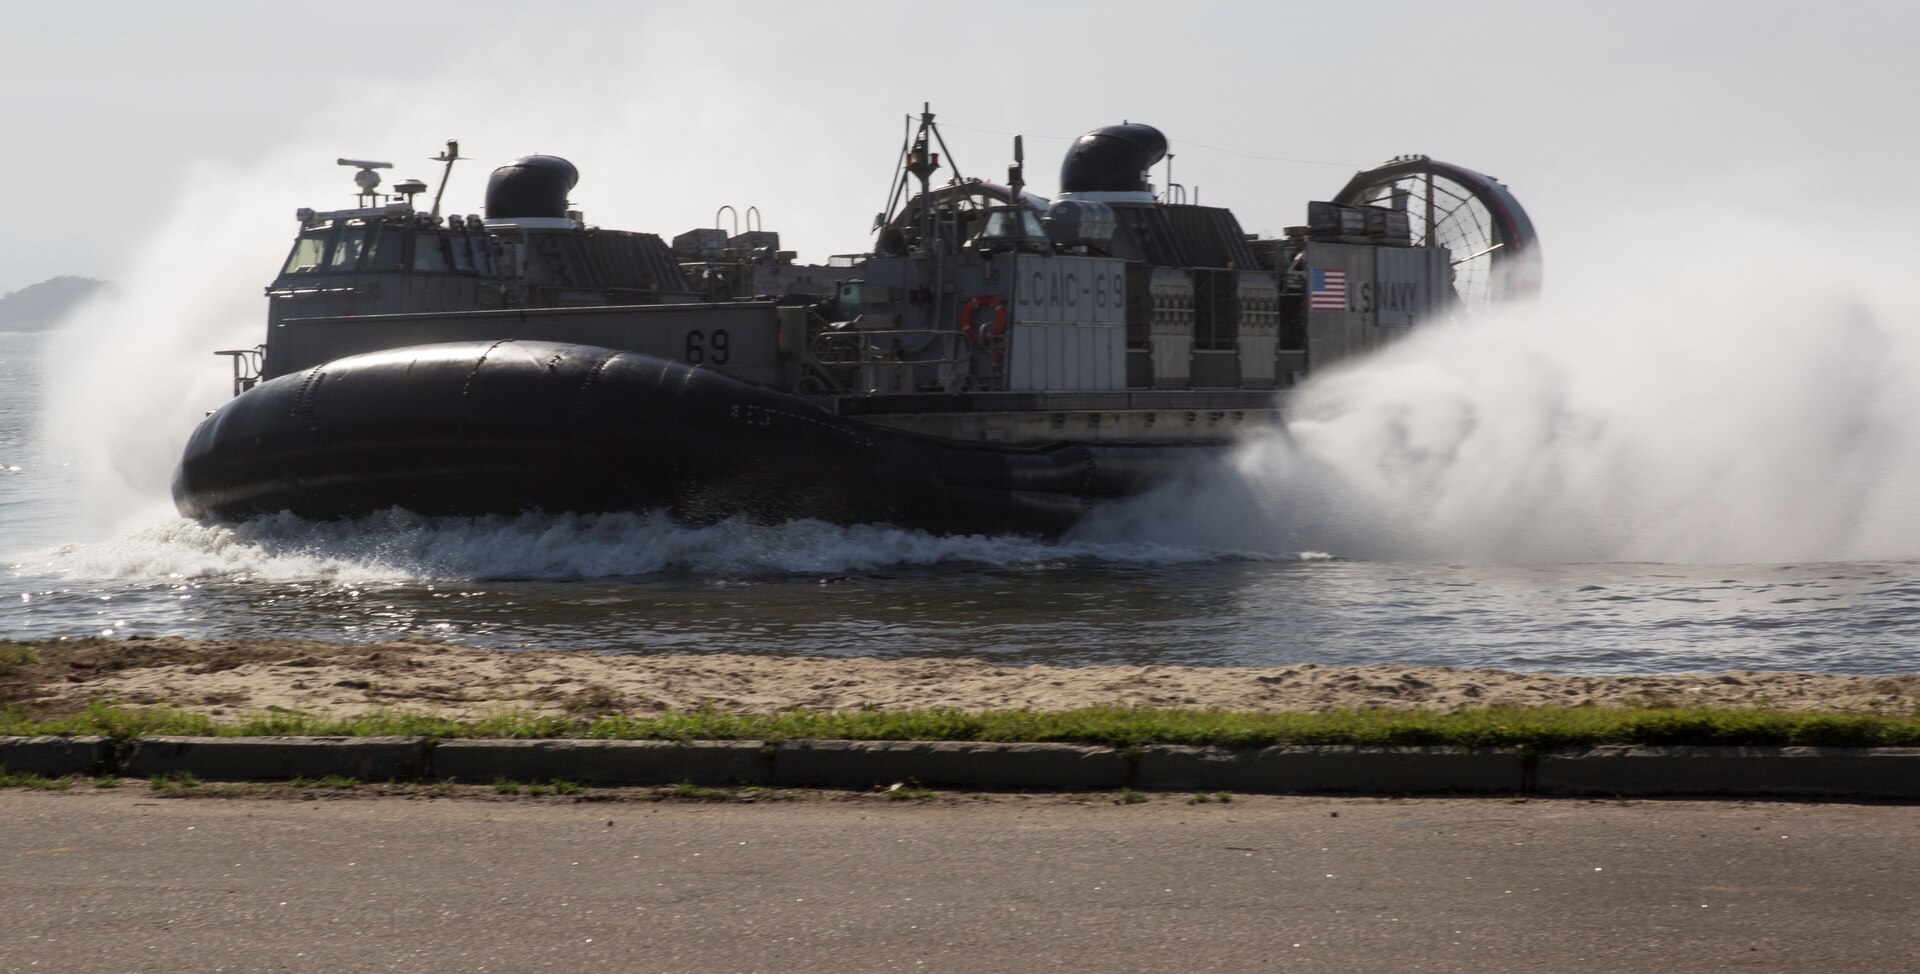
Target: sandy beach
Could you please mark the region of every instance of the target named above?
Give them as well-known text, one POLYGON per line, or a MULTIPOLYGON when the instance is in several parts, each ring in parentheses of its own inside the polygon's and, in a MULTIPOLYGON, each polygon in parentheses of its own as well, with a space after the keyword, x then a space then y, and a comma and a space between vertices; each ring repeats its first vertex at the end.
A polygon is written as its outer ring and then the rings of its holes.
POLYGON ((538 713, 644 714, 709 705, 736 711, 944 708, 1066 709, 1093 706, 1222 709, 1277 712, 1379 708, 1448 711, 1496 705, 1693 705, 1809 711, 1910 711, 1920 704, 1920 674, 1866 676, 1752 671, 1650 676, 1582 676, 1436 667, 1298 665, 1272 668, 1147 666, 1013 667, 971 659, 895 659, 702 655, 618 655, 571 651, 505 651, 414 641, 360 644, 284 640, 206 641, 161 638, 36 644, 33 662, 0 667, 0 705, 51 715, 105 697, 130 705, 168 705, 224 718, 274 708, 342 715, 394 709, 467 718, 510 710, 538 713))

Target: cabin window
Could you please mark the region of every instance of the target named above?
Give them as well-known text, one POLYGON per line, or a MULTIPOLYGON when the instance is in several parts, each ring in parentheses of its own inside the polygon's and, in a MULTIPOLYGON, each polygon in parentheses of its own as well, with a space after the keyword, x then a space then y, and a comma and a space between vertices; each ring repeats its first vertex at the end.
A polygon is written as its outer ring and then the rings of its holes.
POLYGON ((462 272, 473 272, 474 264, 469 248, 469 239, 463 235, 454 235, 448 239, 452 252, 452 262, 455 269, 462 272))
POLYGON ((326 239, 325 235, 300 237, 297 241, 282 272, 288 274, 313 272, 324 262, 326 239))
POLYGON ((489 238, 484 235, 476 235, 469 238, 473 254, 475 268, 480 274, 491 275, 497 273, 493 260, 489 244, 489 238))
POLYGON ((394 271, 402 268, 401 254, 404 247, 405 231, 388 230, 370 230, 363 269, 367 271, 394 271))
POLYGON ((329 264, 330 269, 336 271, 352 271, 356 269, 361 255, 366 245, 367 232, 364 228, 344 230, 334 247, 329 264))
POLYGON ((412 267, 415 271, 426 272, 443 272, 449 270, 449 264, 445 248, 445 238, 438 233, 423 233, 416 236, 412 267))

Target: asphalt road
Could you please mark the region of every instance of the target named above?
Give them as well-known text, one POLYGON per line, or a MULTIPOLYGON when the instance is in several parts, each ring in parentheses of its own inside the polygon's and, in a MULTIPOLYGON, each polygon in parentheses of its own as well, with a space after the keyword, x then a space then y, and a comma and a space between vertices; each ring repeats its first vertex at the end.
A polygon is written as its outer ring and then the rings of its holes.
POLYGON ((1920 967, 1920 806, 1738 802, 1253 798, 1200 806, 1159 794, 1138 805, 1005 795, 922 804, 862 798, 745 805, 371 798, 335 800, 162 799, 135 781, 115 791, 0 792, 0 971, 868 971, 1193 970, 1567 972, 1781 971, 1910 972, 1920 967))

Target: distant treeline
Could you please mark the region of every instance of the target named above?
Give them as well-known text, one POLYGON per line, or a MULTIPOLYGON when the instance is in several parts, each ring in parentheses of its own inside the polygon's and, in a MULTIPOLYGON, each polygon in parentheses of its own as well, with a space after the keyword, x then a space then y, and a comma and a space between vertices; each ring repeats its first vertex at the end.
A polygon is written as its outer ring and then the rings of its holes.
POLYGON ((75 307, 109 285, 105 281, 79 276, 58 276, 0 296, 0 331, 18 331, 50 328, 75 307))

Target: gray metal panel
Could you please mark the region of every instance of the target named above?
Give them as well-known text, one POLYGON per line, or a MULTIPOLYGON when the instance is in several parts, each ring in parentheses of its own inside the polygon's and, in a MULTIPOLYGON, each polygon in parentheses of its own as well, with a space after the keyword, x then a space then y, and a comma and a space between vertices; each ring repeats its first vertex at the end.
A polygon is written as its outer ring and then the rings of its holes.
POLYGON ((1311 369, 1319 369, 1372 348, 1377 342, 1374 320, 1374 246, 1312 242, 1306 246, 1305 265, 1309 274, 1316 269, 1341 270, 1345 272, 1344 308, 1340 310, 1312 310, 1309 294, 1308 333, 1311 369))
POLYGON ((1010 338, 1008 370, 1008 388, 1017 391, 1066 391, 1124 389, 1125 354, 1123 325, 1060 324, 1025 321, 1014 324, 1010 338))
POLYGON ((1283 350, 1277 353, 1277 379, 1276 383, 1279 388, 1290 388, 1305 378, 1308 365, 1308 353, 1303 350, 1283 350))
POLYGON ((752 382, 782 387, 779 321, 774 304, 765 301, 710 305, 667 305, 513 310, 432 315, 396 315, 298 319, 278 323, 271 338, 277 368, 282 372, 300 371, 347 355, 392 348, 457 341, 520 339, 565 342, 634 351, 665 359, 703 365, 752 382))
POLYGON ((1404 249, 1382 248, 1377 251, 1375 283, 1370 296, 1376 305, 1376 322, 1381 325, 1408 326, 1434 312, 1440 296, 1439 288, 1448 285, 1441 273, 1447 266, 1444 253, 1435 249, 1404 249))
POLYGON ((1019 320, 1100 324, 1123 324, 1125 319, 1125 266, 1123 261, 1099 257, 1019 255, 1015 261, 1012 281, 1004 281, 1001 290, 1012 295, 1011 313, 1019 320))
POLYGON ((1198 388, 1233 388, 1240 385, 1239 352, 1232 350, 1195 350, 1192 354, 1192 384, 1198 388))
POLYGON ((1275 372, 1277 361, 1277 339, 1272 336, 1242 335, 1238 340, 1237 345, 1239 385, 1256 388, 1269 388, 1275 384, 1275 372))
POLYGON ((993 258, 993 278, 985 289, 1010 296, 1011 333, 1008 367, 1009 390, 1066 390, 1123 388, 1126 308, 1125 262, 1101 257, 1023 255, 999 255, 993 258))
POLYGON ((1152 352, 1147 349, 1127 349, 1125 363, 1126 377, 1126 386, 1133 388, 1149 388, 1153 382, 1152 352))
POLYGON ((1185 272, 1168 268, 1154 268, 1151 276, 1150 293, 1154 308, 1150 324, 1149 339, 1153 363, 1153 385, 1157 388, 1183 388, 1189 384, 1195 312, 1192 281, 1185 272))
POLYGON ((1239 311, 1237 349, 1240 354, 1240 384, 1252 387, 1265 388, 1275 386, 1279 328, 1279 286, 1273 273, 1249 271, 1239 274, 1237 292, 1239 311))

